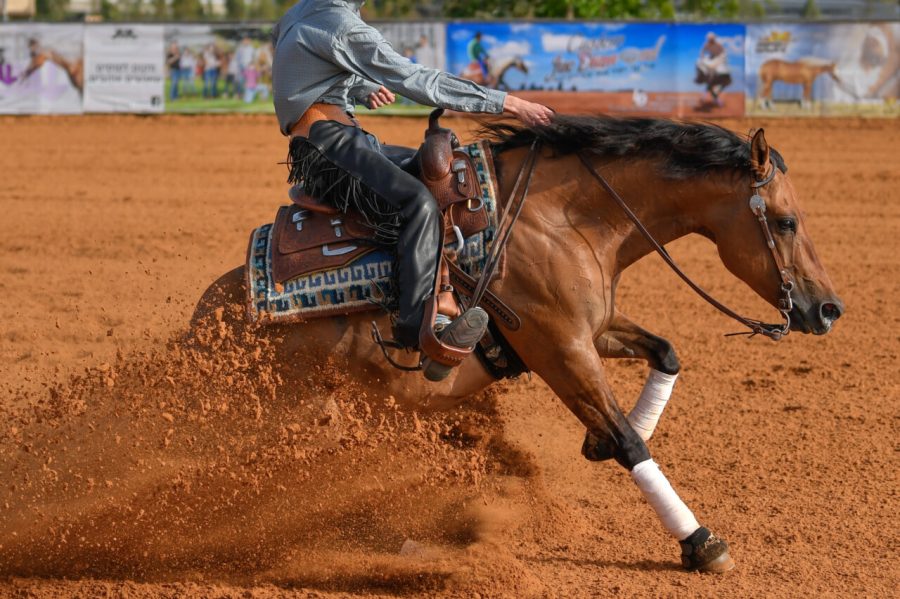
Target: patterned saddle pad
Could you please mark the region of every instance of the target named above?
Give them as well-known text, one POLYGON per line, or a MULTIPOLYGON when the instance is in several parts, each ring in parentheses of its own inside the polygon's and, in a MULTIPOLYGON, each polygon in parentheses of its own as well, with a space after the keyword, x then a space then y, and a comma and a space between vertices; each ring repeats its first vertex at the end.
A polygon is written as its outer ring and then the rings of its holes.
MULTIPOLYGON (((340 267, 303 275, 278 284, 273 276, 272 267, 273 223, 257 227, 251 234, 245 271, 247 294, 247 308, 249 319, 254 322, 277 323, 297 322, 322 317, 378 309, 379 305, 372 300, 391 294, 393 255, 381 250, 371 251, 340 267)), ((482 197, 489 217, 489 225, 484 231, 466 239, 463 250, 458 254, 458 265, 468 274, 476 278, 480 273, 495 236, 498 222, 495 176, 488 141, 480 141, 461 148, 471 156, 475 165, 482 197)))

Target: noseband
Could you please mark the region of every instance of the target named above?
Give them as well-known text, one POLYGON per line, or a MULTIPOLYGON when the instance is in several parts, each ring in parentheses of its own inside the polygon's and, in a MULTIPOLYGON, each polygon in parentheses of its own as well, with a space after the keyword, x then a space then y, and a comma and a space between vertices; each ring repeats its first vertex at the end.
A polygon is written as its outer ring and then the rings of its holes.
POLYGON ((773 180, 777 167, 773 163, 770 174, 763 179, 750 183, 753 194, 750 200, 750 209, 757 218, 763 231, 766 243, 773 256, 782 281, 781 289, 783 296, 778 302, 778 309, 785 321, 781 324, 772 324, 744 317, 714 298, 691 279, 680 269, 665 249, 655 239, 621 197, 595 168, 588 157, 581 151, 578 156, 587 169, 621 208, 655 250, 678 276, 702 298, 723 313, 749 328, 749 332, 728 334, 733 335, 746 334, 752 336, 760 334, 777 341, 790 332, 790 312, 793 306, 791 293, 796 286, 778 251, 767 222, 765 201, 757 191, 773 180))

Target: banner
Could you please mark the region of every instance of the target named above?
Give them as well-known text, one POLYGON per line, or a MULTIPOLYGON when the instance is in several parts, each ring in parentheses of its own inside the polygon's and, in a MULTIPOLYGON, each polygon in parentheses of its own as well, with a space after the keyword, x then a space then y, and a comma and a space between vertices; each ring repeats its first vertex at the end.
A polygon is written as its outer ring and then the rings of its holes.
POLYGON ((743 110, 743 88, 734 84, 736 80, 742 82, 743 25, 709 25, 687 26, 659 23, 523 23, 453 23, 448 26, 448 66, 452 72, 485 85, 509 91, 526 92, 526 97, 548 104, 563 112, 678 114, 682 110, 720 116, 741 114, 743 110), (708 72, 699 80, 696 70, 701 57, 708 72))
POLYGON ((679 106, 676 115, 684 117, 738 117, 744 114, 745 67, 744 62, 745 26, 741 24, 681 24, 672 26, 676 51, 674 79, 679 106))
POLYGON ((273 50, 271 42, 271 26, 254 26, 238 27, 203 25, 168 25, 165 31, 165 60, 167 76, 165 87, 165 108, 167 112, 272 112, 271 81, 273 50))
POLYGON ((445 57, 446 42, 445 37, 445 27, 443 23, 435 22, 379 22, 373 24, 398 53, 417 63, 433 68, 444 70, 446 62, 445 57))
POLYGON ((84 84, 83 69, 83 25, 16 24, 12 25, 0 25, 0 113, 15 114, 54 113, 80 113, 82 109, 82 96, 84 84))
POLYGON ((900 24, 884 22, 847 24, 761 24, 747 26, 746 56, 747 70, 747 113, 757 115, 833 115, 900 116, 897 100, 900 91, 900 24))
MULTIPOLYGON (((396 52, 408 58, 413 62, 441 70, 445 70, 446 60, 446 26, 439 22, 378 22, 372 24, 380 31, 396 52)), ((377 109, 376 114, 427 114, 431 109, 399 95, 394 104, 377 109)), ((359 106, 356 111, 366 113, 365 107, 359 106)))
POLYGON ((163 27, 155 25, 128 25, 101 25, 88 27, 85 31, 85 87, 83 107, 86 112, 163 112, 164 62, 164 52, 163 27))

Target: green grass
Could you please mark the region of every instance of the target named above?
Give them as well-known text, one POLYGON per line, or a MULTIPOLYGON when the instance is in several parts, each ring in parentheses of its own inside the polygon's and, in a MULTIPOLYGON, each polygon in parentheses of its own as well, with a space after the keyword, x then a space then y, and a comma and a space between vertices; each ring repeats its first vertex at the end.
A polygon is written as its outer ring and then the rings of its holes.
MULTIPOLYGON (((171 88, 171 82, 168 78, 165 83, 165 113, 273 113, 274 109, 271 97, 265 100, 255 100, 250 103, 244 103, 242 97, 226 98, 221 95, 225 84, 220 78, 218 86, 219 97, 215 98, 203 98, 201 94, 202 90, 202 83, 200 79, 195 80, 195 94, 188 96, 182 95, 174 101, 169 99, 169 95, 171 88)), ((399 102, 371 111, 363 106, 356 106, 357 114, 369 114, 391 116, 419 116, 428 115, 433 108, 407 102, 399 102)))

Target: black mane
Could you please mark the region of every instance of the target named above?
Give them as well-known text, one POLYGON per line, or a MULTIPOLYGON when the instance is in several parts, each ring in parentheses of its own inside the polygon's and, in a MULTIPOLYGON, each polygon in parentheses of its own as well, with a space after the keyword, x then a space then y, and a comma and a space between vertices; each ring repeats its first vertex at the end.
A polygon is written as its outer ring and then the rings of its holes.
MULTIPOLYGON (((698 123, 684 123, 663 119, 557 115, 550 125, 531 127, 503 122, 486 124, 483 131, 494 143, 496 152, 529 145, 537 138, 559 156, 585 151, 598 156, 654 158, 662 161, 663 175, 679 179, 702 175, 713 169, 735 169, 742 172, 750 172, 750 146, 749 141, 717 125, 698 123)), ((788 171, 782 156, 770 147, 771 160, 783 172, 788 171)))

